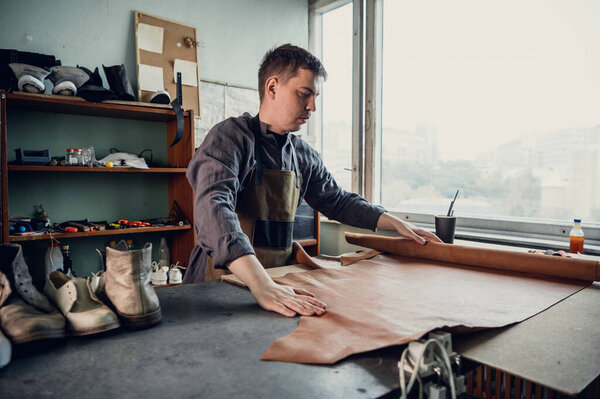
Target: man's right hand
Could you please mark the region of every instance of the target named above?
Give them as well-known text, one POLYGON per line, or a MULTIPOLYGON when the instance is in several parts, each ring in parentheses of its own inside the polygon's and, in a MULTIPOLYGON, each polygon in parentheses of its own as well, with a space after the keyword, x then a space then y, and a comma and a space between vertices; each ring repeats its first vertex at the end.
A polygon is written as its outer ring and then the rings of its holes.
POLYGON ((326 312, 326 304, 315 298, 313 294, 303 289, 278 284, 274 282, 257 259, 255 255, 250 254, 241 257, 231 262, 228 268, 232 272, 249 287, 252 294, 260 306, 267 310, 273 311, 292 318, 298 314, 305 316, 321 315, 326 312))

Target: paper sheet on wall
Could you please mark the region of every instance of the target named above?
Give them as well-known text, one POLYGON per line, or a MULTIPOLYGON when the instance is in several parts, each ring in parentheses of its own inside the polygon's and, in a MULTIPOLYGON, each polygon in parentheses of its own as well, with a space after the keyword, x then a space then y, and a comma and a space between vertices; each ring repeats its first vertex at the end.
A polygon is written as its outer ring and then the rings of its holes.
POLYGON ((139 23, 137 27, 138 28, 137 35, 138 43, 138 47, 140 50, 144 50, 156 53, 162 54, 163 50, 163 41, 164 31, 162 27, 159 27, 142 23, 139 23))
POLYGON ((195 87, 198 86, 197 75, 197 63, 183 60, 175 59, 174 64, 174 82, 177 83, 177 73, 181 71, 182 79, 182 85, 193 86, 195 87))
POLYGON ((153 92, 164 89, 163 78, 163 68, 149 65, 141 64, 139 66, 139 84, 140 90, 148 91, 153 92))

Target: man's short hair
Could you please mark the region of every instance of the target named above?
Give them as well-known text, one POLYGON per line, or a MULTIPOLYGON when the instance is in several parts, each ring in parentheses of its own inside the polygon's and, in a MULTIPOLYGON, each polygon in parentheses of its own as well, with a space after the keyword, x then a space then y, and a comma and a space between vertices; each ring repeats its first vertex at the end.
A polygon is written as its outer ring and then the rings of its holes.
POLYGON ((268 51, 261 62, 258 75, 258 82, 259 96, 261 103, 264 96, 265 85, 268 78, 276 75, 281 83, 285 83, 290 79, 296 75, 299 68, 307 69, 316 74, 326 79, 327 73, 319 59, 306 50, 288 43, 268 51))

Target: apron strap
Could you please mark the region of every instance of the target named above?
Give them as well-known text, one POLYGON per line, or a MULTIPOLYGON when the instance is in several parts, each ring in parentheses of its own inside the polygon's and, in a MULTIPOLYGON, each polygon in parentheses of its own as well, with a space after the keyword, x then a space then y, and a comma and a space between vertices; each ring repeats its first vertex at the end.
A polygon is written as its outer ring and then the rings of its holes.
MULTIPOLYGON (((299 168, 297 160, 295 148, 292 142, 291 138, 288 137, 288 140, 291 147, 292 155, 292 159, 295 175, 296 173, 296 186, 299 190, 301 186, 301 185, 299 168)), ((290 134, 292 133, 287 133, 290 134)))

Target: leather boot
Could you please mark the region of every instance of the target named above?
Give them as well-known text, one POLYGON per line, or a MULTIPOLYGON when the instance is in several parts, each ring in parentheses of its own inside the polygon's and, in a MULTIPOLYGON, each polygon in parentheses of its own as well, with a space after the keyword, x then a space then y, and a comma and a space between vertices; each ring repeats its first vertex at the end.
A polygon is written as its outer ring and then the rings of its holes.
POLYGON ((13 294, 0 309, 0 320, 2 329, 14 344, 21 344, 37 340, 46 339, 61 338, 66 336, 65 319, 62 314, 57 311, 46 313, 30 305, 17 296, 13 294))
POLYGON ((107 331, 116 328, 120 326, 117 316, 105 305, 98 299, 92 290, 88 279, 79 277, 71 278, 60 271, 54 271, 48 275, 46 284, 44 290, 45 294, 53 301, 66 318, 69 332, 73 335, 87 335, 107 331))
POLYGON ((90 77, 78 90, 78 95, 88 101, 93 102, 101 102, 109 100, 116 100, 117 96, 110 90, 103 87, 103 83, 98 68, 96 67, 93 72, 86 68, 78 65, 77 68, 81 69, 90 77))
POLYGON ((122 241, 112 248, 106 247, 106 272, 102 273, 96 292, 100 299, 114 308, 124 326, 130 328, 145 328, 160 323, 162 316, 159 301, 155 291, 151 284, 151 261, 152 245, 148 242, 143 249, 129 251, 126 242, 122 241))
MULTIPOLYGON (((6 366, 10 362, 11 354, 11 343, 2 332, 0 329, 0 368, 6 366)), ((0 308, 6 300, 11 293, 11 289, 8 280, 4 274, 0 272, 0 308)))
POLYGON ((24 259, 22 249, 19 244, 4 244, 0 246, 0 271, 5 274, 12 286, 13 290, 17 292, 19 296, 29 304, 37 308, 46 312, 52 312, 57 309, 50 303, 48 299, 35 288, 32 283, 32 279, 24 259))
POLYGON ((17 244, 5 244, 0 246, 0 272, 6 276, 3 292, 7 286, 12 293, 6 296, 0 308, 0 324, 4 332, 15 345, 41 339, 59 338, 66 336, 65 319, 55 307, 51 305, 47 298, 40 293, 32 284, 32 280, 22 254, 21 246, 17 244))
POLYGON ((119 100, 132 101, 137 101, 130 82, 127 76, 124 65, 122 64, 107 67, 103 65, 103 68, 110 88, 117 96, 119 100))

